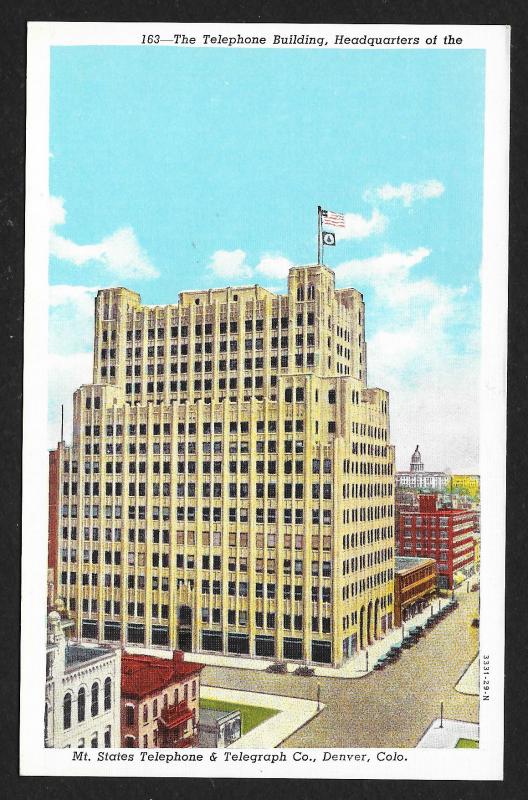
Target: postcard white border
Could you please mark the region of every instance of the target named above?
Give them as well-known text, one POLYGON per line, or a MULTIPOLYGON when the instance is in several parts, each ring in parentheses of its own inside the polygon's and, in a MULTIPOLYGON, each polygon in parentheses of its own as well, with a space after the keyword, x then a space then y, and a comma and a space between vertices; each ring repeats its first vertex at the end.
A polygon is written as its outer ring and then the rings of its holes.
MULTIPOLYGON (((28 28, 28 92, 27 96, 25 346, 23 462, 20 747, 20 774, 59 776, 242 777, 357 778, 491 780, 502 779, 503 747, 505 484, 509 116, 509 27, 498 26, 329 25, 129 23, 62 23, 30 22, 28 28), (287 762, 254 764, 249 761, 225 764, 219 751, 198 751, 208 755, 201 764, 167 766, 124 762, 71 762, 72 751, 43 748, 47 537, 48 489, 47 395, 48 198, 49 94, 50 47, 54 45, 139 45, 141 34, 158 33, 164 38, 172 37, 173 33, 258 36, 305 34, 333 38, 334 34, 378 36, 438 37, 438 44, 427 49, 485 49, 486 69, 482 299, 482 332, 480 449, 482 494, 481 609, 481 652, 490 656, 491 698, 480 704, 480 749, 474 750, 397 749, 405 761, 378 761, 377 750, 351 749, 370 754, 370 763, 358 762, 351 767, 336 761, 326 771, 320 759, 323 750, 286 750, 287 762), (463 45, 445 47, 441 39, 448 33, 463 39, 463 45), (294 752, 306 753, 309 760, 294 761, 294 752), (215 762, 208 759, 211 752, 219 753, 215 762)), ((373 49, 366 45, 356 45, 353 49, 373 49)), ((325 748, 340 754, 346 750, 325 748)))

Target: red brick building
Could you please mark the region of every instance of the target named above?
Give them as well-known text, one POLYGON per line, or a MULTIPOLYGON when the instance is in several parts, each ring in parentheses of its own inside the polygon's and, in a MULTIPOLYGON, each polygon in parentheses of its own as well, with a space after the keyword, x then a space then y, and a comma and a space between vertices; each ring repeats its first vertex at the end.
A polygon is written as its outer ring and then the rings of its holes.
POLYGON ((476 512, 449 507, 437 506, 437 496, 433 494, 419 496, 419 509, 403 507, 399 509, 397 528, 398 556, 407 557, 423 557, 434 558, 437 564, 437 579, 439 588, 453 588, 457 574, 470 575, 474 568, 474 538, 477 525, 476 512))
POLYGON ((156 748, 170 747, 177 748, 197 746, 198 740, 199 699, 200 693, 200 674, 204 665, 183 661, 183 651, 174 651, 172 660, 136 654, 123 653, 121 664, 121 747, 156 748))
POLYGON ((398 627, 424 609, 429 604, 436 593, 437 577, 435 560, 431 558, 398 557, 395 560, 394 585, 394 625, 398 627))

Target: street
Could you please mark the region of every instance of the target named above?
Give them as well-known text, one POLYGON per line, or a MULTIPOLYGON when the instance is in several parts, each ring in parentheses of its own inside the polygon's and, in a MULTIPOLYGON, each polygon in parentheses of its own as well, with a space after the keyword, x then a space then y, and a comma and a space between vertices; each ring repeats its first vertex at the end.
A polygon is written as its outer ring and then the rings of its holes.
POLYGON ((321 701, 326 706, 321 713, 283 742, 283 747, 414 747, 434 717, 440 717, 440 702, 444 701, 444 717, 477 722, 479 697, 460 694, 454 687, 478 650, 478 630, 471 627, 471 621, 478 611, 478 592, 458 591, 459 607, 422 638, 395 663, 360 680, 350 680, 279 675, 232 668, 208 667, 202 672, 202 682, 206 685, 272 693, 314 700, 317 696, 317 683, 321 685, 321 701))

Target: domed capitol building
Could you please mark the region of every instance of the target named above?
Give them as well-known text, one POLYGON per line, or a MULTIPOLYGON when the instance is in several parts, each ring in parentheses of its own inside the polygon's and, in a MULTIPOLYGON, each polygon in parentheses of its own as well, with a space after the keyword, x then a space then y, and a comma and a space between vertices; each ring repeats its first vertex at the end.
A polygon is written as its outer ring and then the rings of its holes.
POLYGON ((396 489, 400 488, 421 489, 437 491, 445 491, 450 476, 445 472, 428 472, 424 470, 424 466, 418 444, 416 448, 412 455, 409 471, 396 472, 396 489))

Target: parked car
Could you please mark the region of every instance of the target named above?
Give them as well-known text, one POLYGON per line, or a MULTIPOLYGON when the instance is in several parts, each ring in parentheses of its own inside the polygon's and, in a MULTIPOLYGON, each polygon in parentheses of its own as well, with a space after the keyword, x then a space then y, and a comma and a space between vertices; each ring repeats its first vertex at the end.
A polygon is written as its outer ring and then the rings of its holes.
POLYGON ((299 675, 309 677, 309 676, 313 676, 315 674, 314 669, 305 665, 301 665, 297 667, 297 668, 294 672, 295 675, 299 675))
POLYGON ((272 673, 285 674, 287 671, 287 666, 286 662, 282 661, 276 661, 267 667, 266 671, 272 673))

